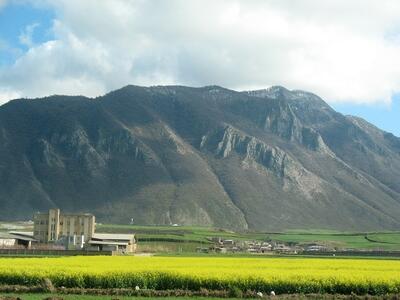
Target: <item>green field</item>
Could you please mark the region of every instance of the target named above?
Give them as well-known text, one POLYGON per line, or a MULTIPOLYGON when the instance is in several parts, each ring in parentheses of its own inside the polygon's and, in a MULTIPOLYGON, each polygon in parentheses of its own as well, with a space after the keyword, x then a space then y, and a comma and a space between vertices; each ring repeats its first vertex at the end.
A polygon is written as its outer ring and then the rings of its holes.
POLYGON ((313 242, 333 247, 339 249, 370 250, 400 250, 400 232, 395 232, 393 233, 333 233, 329 234, 307 233, 284 233, 268 234, 268 238, 271 239, 288 243, 304 244, 313 243, 313 242))
POLYGON ((369 240, 378 243, 384 243, 390 245, 400 245, 400 233, 394 232, 387 232, 385 233, 371 233, 367 235, 367 236, 369 240))
POLYGON ((209 238, 216 237, 220 237, 224 239, 233 239, 238 241, 253 240, 263 241, 266 240, 266 234, 262 233, 237 233, 227 230, 204 227, 182 226, 141 226, 105 224, 106 225, 97 225, 96 230, 100 232, 115 233, 113 232, 126 233, 135 233, 138 241, 138 252, 144 252, 171 253, 182 252, 186 253, 195 251, 197 247, 207 247, 213 244, 212 243, 209 238))
POLYGON ((95 229, 99 232, 110 232, 131 233, 135 233, 140 241, 157 241, 161 239, 179 242, 190 242, 209 243, 209 237, 221 237, 225 239, 250 240, 263 240, 267 237, 265 233, 254 233, 250 232, 244 233, 238 233, 227 230, 208 227, 178 226, 144 226, 104 224, 105 225, 97 225, 95 229))
POLYGON ((326 245, 332 248, 341 249, 368 250, 400 250, 400 232, 374 232, 370 233, 364 232, 342 232, 323 230, 294 230, 280 233, 254 232, 237 233, 221 229, 202 227, 178 226, 142 226, 120 225, 109 225, 106 224, 97 226, 97 232, 109 232, 132 233, 136 234, 139 242, 138 244, 139 250, 159 252, 190 252, 197 247, 205 246, 210 243, 210 237, 220 237, 224 239, 233 239, 239 241, 273 241, 286 243, 294 245, 304 245, 314 243, 326 245))

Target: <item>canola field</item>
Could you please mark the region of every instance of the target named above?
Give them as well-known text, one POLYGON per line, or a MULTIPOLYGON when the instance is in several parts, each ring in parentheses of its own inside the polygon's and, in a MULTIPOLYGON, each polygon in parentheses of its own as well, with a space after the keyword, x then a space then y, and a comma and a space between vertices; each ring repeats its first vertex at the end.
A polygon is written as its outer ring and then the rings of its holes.
POLYGON ((56 287, 77 288, 133 288, 162 290, 173 289, 198 290, 202 289, 215 290, 221 290, 238 289, 242 291, 259 291, 268 293, 273 290, 276 294, 291 293, 317 293, 362 294, 381 295, 391 293, 400 293, 400 261, 396 260, 355 259, 279 258, 216 257, 215 257, 99 257, 24 258, 0 258, 0 285, 25 285, 32 286, 40 284, 44 278, 49 278, 56 287))

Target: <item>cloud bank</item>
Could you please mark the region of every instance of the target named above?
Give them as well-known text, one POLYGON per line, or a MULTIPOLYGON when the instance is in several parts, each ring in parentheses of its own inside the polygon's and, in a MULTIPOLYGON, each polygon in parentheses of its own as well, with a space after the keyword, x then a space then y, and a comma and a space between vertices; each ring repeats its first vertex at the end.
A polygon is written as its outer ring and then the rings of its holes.
POLYGON ((128 84, 148 85, 165 84, 178 84, 196 86, 215 84, 234 89, 264 88, 273 85, 283 85, 291 89, 311 90, 330 102, 373 103, 390 103, 392 95, 400 90, 400 3, 396 0, 379 1, 375 0, 302 0, 298 1, 280 0, 171 0, 167 1, 147 0, 124 1, 68 0, 49 1, 42 0, 33 4, 49 7, 57 13, 51 29, 54 40, 37 44, 31 38, 36 25, 32 24, 21 37, 21 42, 29 46, 29 50, 18 58, 14 64, 0 69, 0 101, 6 101, 13 95, 32 97, 54 94, 78 94, 96 96, 128 84))

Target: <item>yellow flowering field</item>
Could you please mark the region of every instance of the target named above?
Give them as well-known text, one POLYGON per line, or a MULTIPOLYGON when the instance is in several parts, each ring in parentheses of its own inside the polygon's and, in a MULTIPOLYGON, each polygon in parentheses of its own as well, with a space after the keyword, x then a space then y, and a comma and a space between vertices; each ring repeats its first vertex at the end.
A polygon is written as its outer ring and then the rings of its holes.
POLYGON ((76 257, 44 258, 0 258, 0 284, 36 285, 45 278, 49 278, 55 286, 91 288, 133 288, 137 286, 143 289, 181 289, 198 290, 202 288, 211 290, 237 288, 243 291, 247 290, 268 292, 273 290, 277 293, 313 293, 372 294, 377 295, 400 292, 400 260, 367 259, 281 258, 209 257, 135 257, 121 256, 113 257, 105 256, 85 257, 76 257))

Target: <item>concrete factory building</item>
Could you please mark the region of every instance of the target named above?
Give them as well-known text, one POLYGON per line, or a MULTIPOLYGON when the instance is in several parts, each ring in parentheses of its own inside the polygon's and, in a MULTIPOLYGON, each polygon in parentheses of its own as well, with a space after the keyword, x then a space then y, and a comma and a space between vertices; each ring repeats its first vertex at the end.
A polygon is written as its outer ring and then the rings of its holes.
MULTIPOLYGON (((51 209, 46 213, 34 213, 34 230, 32 239, 40 243, 47 244, 48 243, 61 246, 68 250, 84 249, 88 251, 112 251, 120 253, 130 253, 136 251, 136 240, 134 234, 117 234, 95 233, 95 216, 89 213, 79 214, 67 214, 61 213, 59 209, 51 209)), ((4 238, 3 244, 11 242, 4 238)))
POLYGON ((61 213, 59 209, 51 209, 46 213, 34 213, 34 238, 42 243, 53 242, 57 241, 62 237, 83 236, 85 242, 90 240, 94 234, 95 228, 95 216, 89 213, 81 214, 67 214, 61 213))

